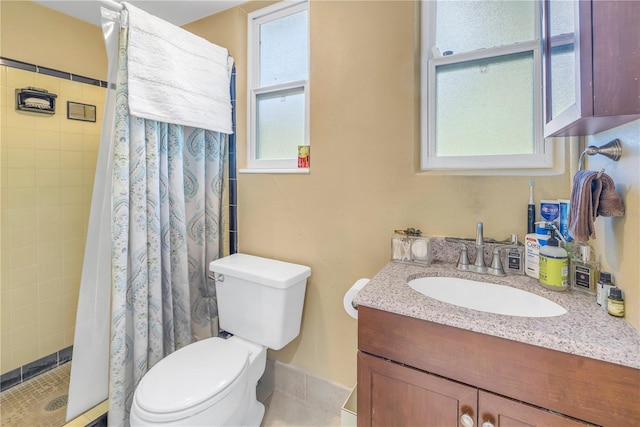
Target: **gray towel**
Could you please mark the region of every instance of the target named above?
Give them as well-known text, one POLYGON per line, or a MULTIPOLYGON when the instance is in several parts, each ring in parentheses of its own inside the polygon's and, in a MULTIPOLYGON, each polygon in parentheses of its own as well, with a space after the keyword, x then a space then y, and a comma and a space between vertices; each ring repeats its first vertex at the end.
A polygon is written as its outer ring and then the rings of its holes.
POLYGON ((594 222, 597 216, 619 217, 624 216, 625 210, 623 202, 616 192, 614 183, 611 177, 604 174, 597 180, 598 171, 578 171, 574 177, 570 201, 569 224, 569 233, 575 240, 586 242, 591 238, 595 238, 595 231, 594 222))

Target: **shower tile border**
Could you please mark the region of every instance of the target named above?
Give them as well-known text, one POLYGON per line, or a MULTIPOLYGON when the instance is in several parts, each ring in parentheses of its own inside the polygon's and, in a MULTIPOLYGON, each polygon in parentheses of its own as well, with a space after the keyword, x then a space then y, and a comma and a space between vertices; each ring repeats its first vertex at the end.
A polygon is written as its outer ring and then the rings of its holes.
POLYGON ((73 346, 70 346, 17 368, 4 374, 0 375, 0 391, 4 391, 34 377, 66 363, 72 360, 73 346))
POLYGON ((82 83, 100 87, 107 87, 107 82, 92 78, 71 73, 37 65, 23 62, 4 57, 0 57, 0 65, 51 76, 67 80, 76 81, 82 83))

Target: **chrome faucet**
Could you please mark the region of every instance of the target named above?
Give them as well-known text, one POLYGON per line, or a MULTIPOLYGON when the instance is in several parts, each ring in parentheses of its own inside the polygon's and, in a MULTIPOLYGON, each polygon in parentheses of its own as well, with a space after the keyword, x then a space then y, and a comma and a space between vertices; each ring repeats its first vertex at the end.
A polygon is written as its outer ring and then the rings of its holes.
POLYGON ((487 273, 487 267, 485 263, 484 256, 484 248, 483 227, 483 223, 478 221, 477 225, 475 249, 476 247, 476 258, 473 266, 470 266, 470 270, 479 273, 487 273))
POLYGON ((474 264, 470 264, 468 256, 468 250, 466 245, 461 239, 446 238, 450 241, 461 243, 461 254, 457 265, 457 269, 463 271, 470 271, 482 274, 489 274, 499 276, 505 275, 504 270, 501 264, 499 250, 506 245, 496 246, 493 251, 493 257, 491 266, 489 268, 485 262, 484 253, 483 222, 477 222, 475 249, 476 247, 476 256, 474 264))

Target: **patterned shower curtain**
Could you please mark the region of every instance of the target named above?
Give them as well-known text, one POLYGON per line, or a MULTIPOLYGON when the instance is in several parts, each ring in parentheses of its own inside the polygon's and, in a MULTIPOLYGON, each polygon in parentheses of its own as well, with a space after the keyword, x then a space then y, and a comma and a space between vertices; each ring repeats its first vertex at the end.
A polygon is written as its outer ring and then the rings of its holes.
POLYGON ((207 273, 208 262, 221 256, 222 199, 225 150, 228 135, 209 131, 129 116, 127 80, 127 29, 121 29, 119 49, 114 141, 114 161, 112 207, 112 308, 109 401, 108 425, 128 425, 130 409, 135 388, 146 372, 162 358, 193 341, 217 335, 218 329, 215 288, 207 273))

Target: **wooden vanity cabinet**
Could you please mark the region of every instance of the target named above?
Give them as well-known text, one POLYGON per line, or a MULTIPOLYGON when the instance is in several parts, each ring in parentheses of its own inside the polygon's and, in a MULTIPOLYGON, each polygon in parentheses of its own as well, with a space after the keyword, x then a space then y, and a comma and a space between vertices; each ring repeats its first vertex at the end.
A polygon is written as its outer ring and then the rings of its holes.
POLYGON ((358 427, 453 426, 506 426, 563 426, 572 427, 592 425, 612 426, 640 425, 640 370, 473 332, 366 307, 360 305, 358 324, 358 427))
POLYGON ((632 0, 580 0, 568 2, 561 0, 542 0, 543 22, 543 57, 545 104, 545 136, 578 136, 591 135, 640 118, 640 2, 632 0))

